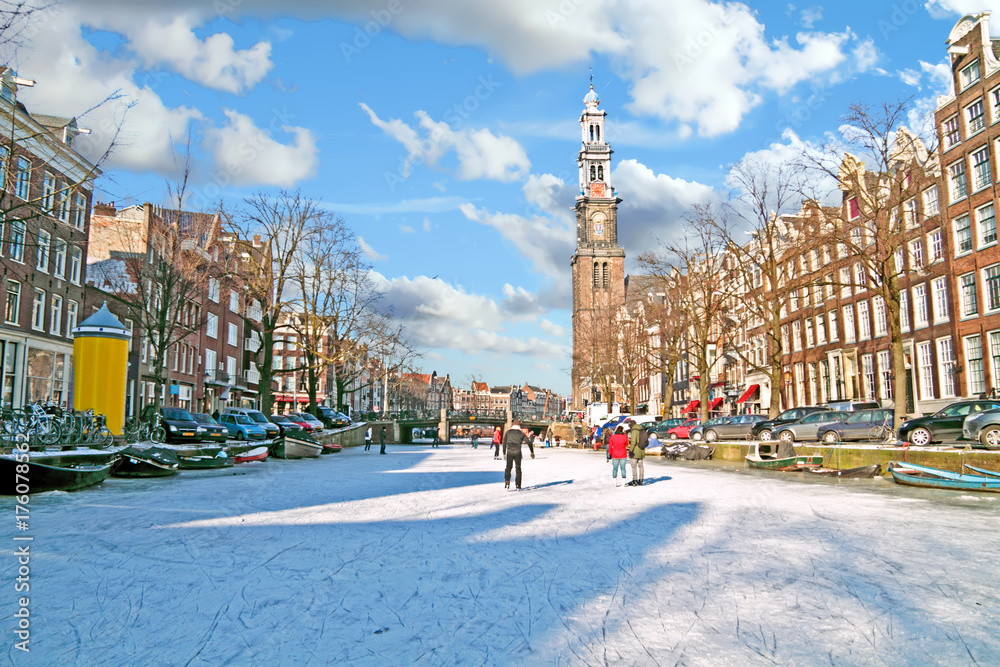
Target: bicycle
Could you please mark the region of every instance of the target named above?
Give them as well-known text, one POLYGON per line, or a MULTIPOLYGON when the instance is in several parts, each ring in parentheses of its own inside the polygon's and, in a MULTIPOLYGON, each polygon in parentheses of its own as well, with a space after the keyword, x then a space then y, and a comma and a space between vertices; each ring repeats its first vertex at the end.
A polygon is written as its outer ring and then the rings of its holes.
POLYGON ((868 441, 872 443, 889 444, 897 441, 897 431, 892 427, 893 421, 893 415, 887 415, 882 424, 875 425, 869 430, 868 437, 868 441))
POLYGON ((54 415, 48 412, 37 402, 24 407, 18 417, 18 432, 28 437, 29 441, 37 441, 44 445, 53 445, 59 442, 61 431, 59 423, 54 415))
POLYGON ((124 434, 127 439, 134 442, 140 442, 151 441, 155 443, 161 443, 165 441, 166 437, 166 431, 160 424, 161 415, 157 412, 151 420, 147 420, 131 418, 126 423, 124 427, 124 434))

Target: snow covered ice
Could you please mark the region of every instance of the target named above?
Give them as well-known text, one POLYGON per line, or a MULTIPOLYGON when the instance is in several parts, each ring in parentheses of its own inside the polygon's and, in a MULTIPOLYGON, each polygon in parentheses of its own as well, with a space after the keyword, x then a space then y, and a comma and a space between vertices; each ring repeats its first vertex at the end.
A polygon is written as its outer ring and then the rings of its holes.
MULTIPOLYGON (((489 448, 389 446, 389 456, 365 455, 359 447, 315 460, 272 461, 216 471, 191 471, 166 479, 111 479, 93 490, 32 496, 31 654, 13 650, 16 558, 4 558, 7 655, 15 665, 487 665, 999 664, 997 561, 1000 550, 1000 497, 899 488, 887 480, 819 480, 784 474, 646 459, 646 486, 614 488, 603 452, 536 448, 536 459, 523 461, 525 491, 504 491, 501 466, 489 448)), ((0 500, 13 525, 13 498, 0 500)))

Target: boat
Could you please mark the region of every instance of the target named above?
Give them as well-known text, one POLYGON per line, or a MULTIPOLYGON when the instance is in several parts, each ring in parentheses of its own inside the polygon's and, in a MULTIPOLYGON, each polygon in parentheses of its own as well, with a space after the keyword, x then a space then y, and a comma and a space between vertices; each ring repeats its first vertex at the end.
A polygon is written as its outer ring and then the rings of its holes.
POLYGON ((130 446, 121 451, 118 461, 112 472, 113 477, 140 478, 167 476, 176 474, 179 466, 179 460, 172 450, 157 447, 141 448, 130 446))
POLYGON ((99 484, 110 475, 114 462, 95 464, 78 464, 66 463, 55 465, 35 462, 31 460, 19 460, 11 456, 0 456, 0 495, 21 495, 51 491, 72 491, 99 484), (18 466, 27 465, 27 472, 18 466))
POLYGON ((271 454, 276 457, 284 459, 307 458, 311 458, 318 457, 323 449, 322 445, 311 438, 307 439, 301 436, 291 436, 287 434, 273 440, 271 448, 271 454))
POLYGON ((774 442, 752 442, 749 447, 749 452, 745 459, 748 467, 755 469, 761 469, 785 471, 799 471, 814 467, 822 466, 824 455, 801 455, 797 454, 791 444, 783 442, 777 443, 777 452, 772 453, 774 442), (768 450, 762 453, 761 448, 768 450))
POLYGON ((711 459, 713 451, 710 447, 687 442, 683 442, 675 444, 661 446, 661 454, 666 457, 673 460, 680 459, 693 461, 711 459))
POLYGON ((958 473, 902 462, 892 462, 889 466, 893 479, 898 484, 918 487, 967 491, 980 491, 1000 493, 1000 477, 990 475, 968 474, 958 473))
POLYGON ((180 469, 215 469, 234 466, 234 459, 226 454, 226 452, 220 448, 217 453, 204 453, 195 455, 189 454, 177 454, 180 469))
POLYGON ((322 453, 324 454, 337 453, 342 451, 342 446, 334 442, 328 443, 322 443, 322 453))
POLYGON ((990 477, 1000 478, 1000 472, 996 472, 972 466, 973 465, 965 464, 963 465, 970 470, 976 473, 990 477))
POLYGON ((882 470, 880 464, 872 464, 874 465, 864 466, 848 469, 813 468, 813 467, 808 468, 808 472, 819 475, 844 478, 872 478, 881 474, 882 470))
POLYGON ((243 463, 257 461, 263 461, 267 459, 269 454, 268 446, 264 445, 260 445, 249 449, 233 457, 235 463, 243 463))

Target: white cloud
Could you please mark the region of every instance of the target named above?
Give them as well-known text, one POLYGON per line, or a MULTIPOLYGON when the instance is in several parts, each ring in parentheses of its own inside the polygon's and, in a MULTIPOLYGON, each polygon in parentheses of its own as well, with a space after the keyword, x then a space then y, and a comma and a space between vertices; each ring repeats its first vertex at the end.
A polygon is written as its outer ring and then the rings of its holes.
POLYGON ((539 326, 542 331, 554 337, 561 337, 566 335, 566 329, 546 319, 542 318, 539 322, 539 326))
POLYGON ((380 254, 368 243, 367 243, 363 237, 359 235, 357 238, 358 244, 364 255, 371 261, 385 261, 389 259, 388 255, 380 254))
POLYGON ((222 127, 208 129, 205 133, 205 142, 212 150, 216 182, 224 174, 232 184, 241 185, 260 184, 291 187, 301 180, 315 175, 318 164, 318 150, 315 136, 307 128, 279 125, 281 131, 291 136, 291 143, 283 144, 271 138, 270 133, 258 128, 250 117, 233 110, 223 109, 228 123, 222 127))
POLYGON ((515 139, 504 135, 495 135, 487 129, 474 130, 470 129, 453 130, 447 122, 434 120, 426 112, 419 110, 415 112, 422 133, 399 119, 384 121, 365 103, 358 103, 373 124, 389 136, 402 144, 408 153, 399 171, 399 177, 405 180, 412 172, 413 168, 423 164, 434 167, 448 154, 453 152, 458 162, 455 176, 461 180, 485 179, 510 182, 522 179, 530 169, 530 162, 525 151, 515 139))
POLYGON ((400 225, 399 228, 400 232, 408 234, 412 234, 415 233, 415 229, 412 227, 408 225, 400 225))
POLYGON ((801 23, 804 28, 812 29, 817 21, 821 20, 823 15, 823 7, 815 6, 803 10, 801 13, 801 23))
POLYGON ((428 233, 431 232, 432 227, 429 218, 425 216, 424 220, 423 221, 423 230, 428 233))

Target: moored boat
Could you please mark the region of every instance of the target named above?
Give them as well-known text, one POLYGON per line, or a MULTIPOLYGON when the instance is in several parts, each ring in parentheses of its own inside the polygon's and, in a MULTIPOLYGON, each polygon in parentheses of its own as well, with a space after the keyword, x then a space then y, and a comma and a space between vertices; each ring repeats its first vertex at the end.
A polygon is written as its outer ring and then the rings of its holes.
POLYGON ((798 455, 790 443, 779 442, 775 453, 773 442, 752 442, 750 446, 748 455, 744 458, 749 468, 785 471, 798 471, 805 470, 811 467, 820 467, 823 462, 823 455, 798 455), (762 452, 762 448, 766 450, 762 452))
POLYGON ((990 477, 1000 478, 1000 472, 992 471, 972 466, 968 464, 964 464, 964 467, 976 473, 990 477))
POLYGON ((177 454, 180 469, 215 469, 227 467, 234 465, 234 459, 226 454, 221 448, 215 454, 205 453, 196 455, 186 454, 177 454))
POLYGON ((243 463, 257 461, 263 461, 267 459, 269 454, 268 446, 264 445, 260 445, 249 449, 232 457, 236 463, 243 463))
POLYGON ((1000 493, 1000 477, 988 475, 978 475, 958 473, 902 462, 893 462, 888 466, 894 480, 897 484, 926 488, 930 488, 965 491, 979 491, 1000 493))
POLYGON ((342 446, 334 442, 329 443, 322 443, 322 453, 324 454, 337 453, 342 451, 342 446))
POLYGON ((63 491, 72 491, 102 483, 110 474, 114 462, 89 465, 65 463, 61 465, 44 464, 29 460, 23 461, 16 460, 13 456, 0 456, 0 495, 20 495, 58 490, 63 491), (19 467, 26 465, 27 469, 19 467))
POLYGON ((284 459, 307 458, 311 458, 318 457, 323 449, 322 445, 314 440, 286 434, 274 440, 271 447, 271 454, 276 457, 284 459))
POLYGON ((117 463, 111 474, 117 477, 139 478, 167 476, 176 474, 179 466, 179 462, 175 454, 170 450, 158 447, 140 448, 132 446, 122 449, 117 463))
POLYGON ((844 478, 872 478, 878 476, 882 471, 880 464, 872 464, 874 465, 864 466, 848 469, 808 468, 808 472, 819 475, 844 478))

